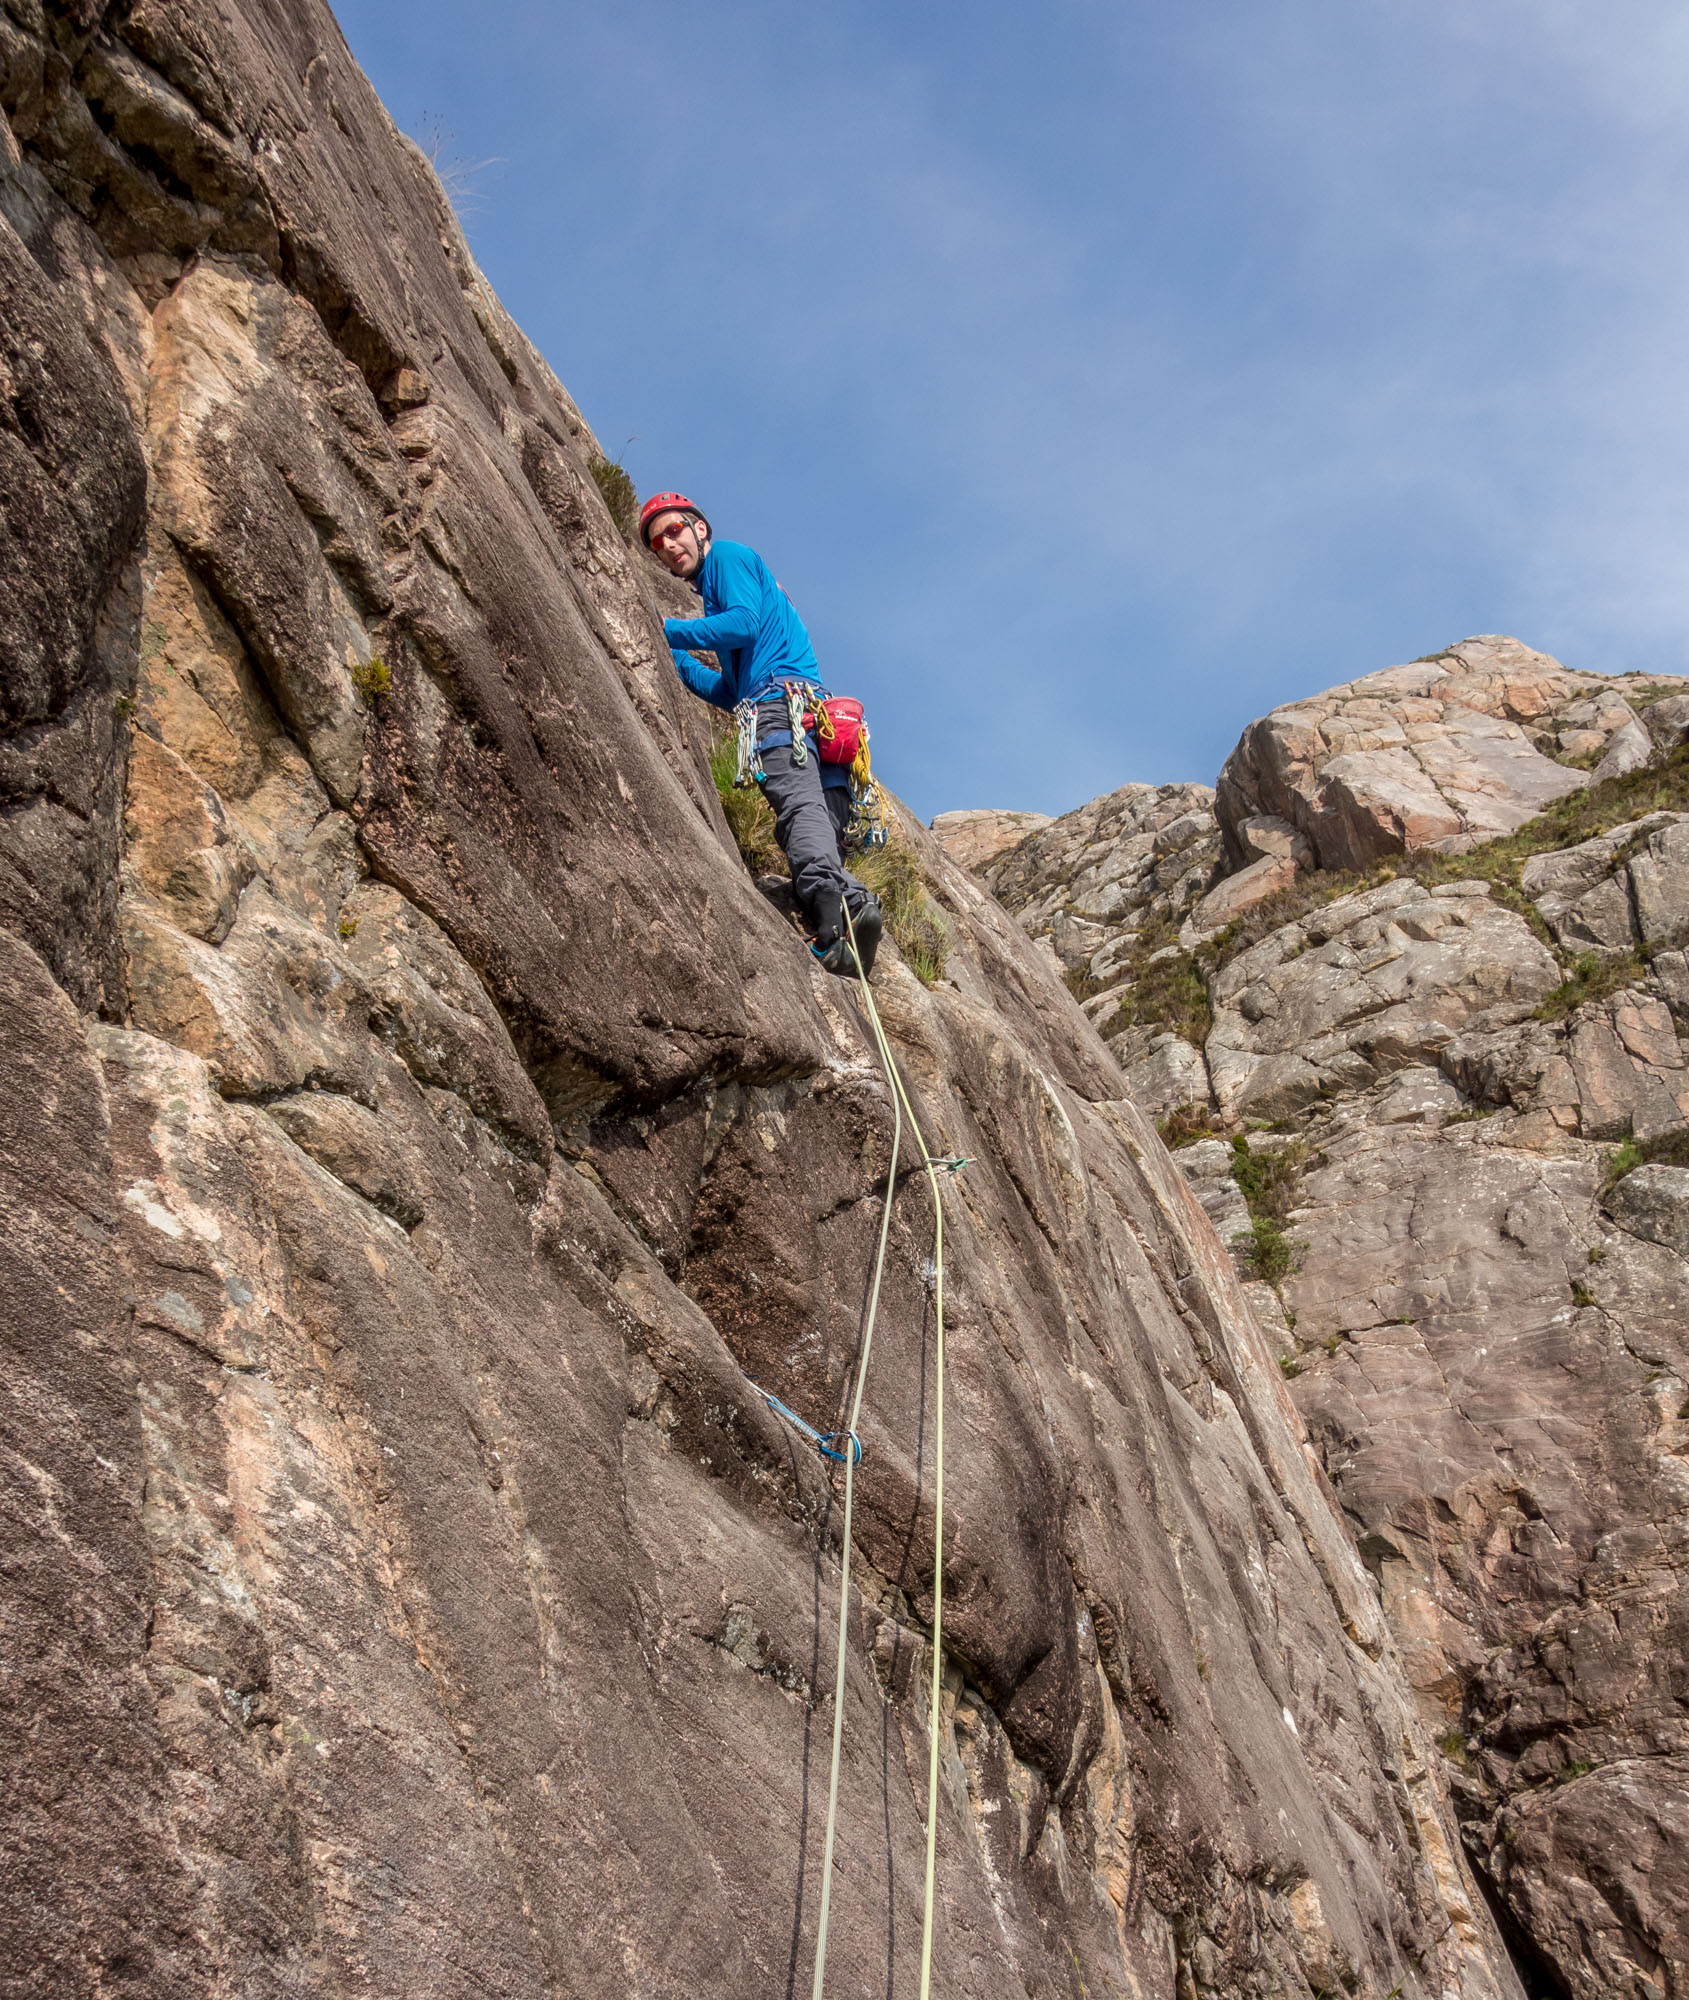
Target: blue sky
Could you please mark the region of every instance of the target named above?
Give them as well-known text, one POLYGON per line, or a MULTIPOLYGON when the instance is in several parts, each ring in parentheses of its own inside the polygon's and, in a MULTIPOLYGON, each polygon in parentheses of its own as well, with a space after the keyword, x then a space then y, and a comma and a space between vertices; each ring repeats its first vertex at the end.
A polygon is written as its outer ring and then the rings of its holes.
POLYGON ((644 492, 679 486, 707 505, 719 532, 762 549, 808 622, 830 684, 867 701, 878 768, 920 813, 984 804, 1062 811, 1128 780, 1212 779, 1244 724, 1274 704, 1480 631, 1508 631, 1584 669, 1689 671, 1689 241, 1689 10, 1662 0, 1061 0, 803 8, 761 0, 608 9, 558 0, 343 0, 341 26, 399 125, 470 171, 461 205, 482 267, 595 427, 644 492))

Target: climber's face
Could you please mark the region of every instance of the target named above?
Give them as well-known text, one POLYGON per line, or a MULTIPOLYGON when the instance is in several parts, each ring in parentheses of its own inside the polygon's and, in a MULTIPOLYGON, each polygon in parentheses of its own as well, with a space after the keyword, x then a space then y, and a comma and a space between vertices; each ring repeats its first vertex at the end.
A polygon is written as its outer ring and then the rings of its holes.
POLYGON ((679 511, 671 511, 659 515, 651 522, 648 533, 649 546, 663 566, 676 576, 684 579, 692 577, 701 565, 707 549, 707 537, 696 520, 679 511))

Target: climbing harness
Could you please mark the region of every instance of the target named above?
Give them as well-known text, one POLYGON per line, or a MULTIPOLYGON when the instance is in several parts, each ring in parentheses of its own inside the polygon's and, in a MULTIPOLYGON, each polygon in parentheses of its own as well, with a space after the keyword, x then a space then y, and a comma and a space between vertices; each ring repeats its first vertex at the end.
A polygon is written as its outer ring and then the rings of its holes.
POLYGON ((868 731, 859 703, 849 698, 832 698, 812 683, 790 679, 776 689, 740 701, 733 710, 736 731, 735 788, 746 789, 761 783, 765 775, 760 752, 762 709, 772 700, 784 700, 795 765, 808 763, 807 731, 813 726, 822 762, 849 763, 850 814, 842 837, 847 854, 883 848, 891 833, 890 802, 871 769, 868 731))
MULTIPOLYGON (((940 1711, 942 1688, 943 1422, 944 1406, 943 1225, 940 1172, 953 1175, 970 1163, 964 1156, 931 1156, 892 1053, 856 945, 854 920, 845 906, 846 931, 878 1052, 893 1090, 894 1132, 866 1328, 846 1435, 855 1438, 879 1297, 903 1124, 906 1116, 931 1186, 935 1214, 934 1269, 936 1381, 934 1443, 936 1467, 935 1484, 932 1658, 929 1725, 929 1763, 920 1986, 920 2000, 930 2000, 938 1795, 940 1711)), ((812 2000, 822 2000, 841 1751, 849 1604, 848 1581, 854 1461, 846 1459, 839 1627, 831 1762, 812 2000)))
POLYGON ((775 1395, 753 1381, 748 1384, 763 1398, 770 1410, 787 1421, 814 1446, 822 1456, 835 1462, 853 1466, 860 1463, 863 1454, 860 1439, 853 1430, 821 1433, 775 1395), (835 1448, 842 1439, 845 1446, 843 1450, 835 1448))
POLYGON ((736 729, 736 751, 735 788, 743 789, 762 782, 765 775, 760 753, 762 711, 766 703, 777 700, 784 703, 795 766, 808 764, 807 728, 810 706, 821 692, 812 683, 790 679, 759 695, 747 697, 736 704, 733 713, 736 729))

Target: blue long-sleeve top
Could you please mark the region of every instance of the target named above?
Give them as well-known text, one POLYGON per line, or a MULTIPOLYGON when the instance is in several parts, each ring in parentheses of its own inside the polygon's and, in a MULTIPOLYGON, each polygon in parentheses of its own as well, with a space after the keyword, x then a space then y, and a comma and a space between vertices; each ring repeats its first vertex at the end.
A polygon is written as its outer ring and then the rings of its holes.
POLYGON ((682 681, 695 693, 723 710, 732 711, 740 700, 763 696, 788 679, 821 680, 812 642, 792 603, 761 557, 747 545, 715 540, 692 583, 703 598, 705 617, 690 619, 665 618, 664 631, 682 681), (690 657, 692 650, 712 650, 722 665, 716 673, 690 657))

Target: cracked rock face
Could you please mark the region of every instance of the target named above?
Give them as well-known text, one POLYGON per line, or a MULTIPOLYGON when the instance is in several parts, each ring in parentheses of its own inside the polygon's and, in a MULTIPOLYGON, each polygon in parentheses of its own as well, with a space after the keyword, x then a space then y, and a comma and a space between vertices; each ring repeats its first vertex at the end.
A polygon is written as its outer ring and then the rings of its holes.
MULTIPOLYGON (((10 1059, 0 1077, 5 1789, 0 1986, 58 1996, 742 1995, 790 1991, 809 1976, 839 1577, 835 1478, 750 1385, 829 1425, 844 1408, 893 1131, 890 1105, 855 993, 818 972, 740 867, 660 635, 664 581, 617 537, 590 478, 591 433, 476 272, 433 173, 392 127, 317 5, 19 4, 0 14, 5 549, 0 975, 10 1059)), ((1155 2000, 1327 1991, 1516 2000, 1520 1990, 1463 1859, 1443 1773, 1391 1636, 1232 1263, 1044 955, 937 843, 904 826, 952 932, 951 978, 929 993, 885 946, 879 1000, 933 1145, 974 1162, 948 1192, 945 1591, 935 1980, 947 1995, 1120 1992, 1155 2000)), ((936 1353, 927 1197, 900 1194, 862 1433, 831 1968, 838 1991, 911 1990, 922 1908, 936 1353)), ((1218 840, 1202 788, 1131 788, 1098 817, 1087 908, 1178 916, 1210 874, 1218 840)))
MULTIPOLYGON (((1577 758, 1599 780, 1669 756, 1681 739, 1683 698, 1654 682, 1574 676, 1514 641, 1475 641, 1440 659, 1355 682, 1252 724, 1220 780, 1225 872, 1169 942, 1138 956, 1106 939, 1076 964, 1104 986, 1082 1005, 1109 1031, 1131 1095, 1148 1114, 1216 1130, 1173 1156, 1244 1274, 1277 1242, 1276 1280, 1246 1290, 1340 1501, 1455 1791, 1467 1847, 1508 1916, 1535 1988, 1595 2000, 1689 1993, 1689 1681, 1689 1348, 1689 814, 1663 808, 1620 819, 1589 840, 1488 863, 1478 832, 1511 832, 1583 775, 1541 753, 1577 758), (1460 879, 1325 880, 1281 828, 1330 866, 1423 845, 1464 849, 1460 879), (1230 938, 1218 922, 1252 906, 1250 876, 1283 865, 1283 898, 1230 938), (1246 1183, 1275 1159, 1294 1185, 1276 1213, 1246 1199, 1246 1183), (1182 995, 1179 1030, 1122 999, 1182 995)), ((1051 839, 1111 807, 1101 799, 992 863, 988 875, 1028 929, 1061 945, 1060 916, 1077 908, 1059 866, 1083 856, 1087 891, 1106 863, 1051 839)))
POLYGON ((1222 1112, 1274 1120, 1343 1090, 1365 1087, 1389 1072, 1435 1059, 1460 1031, 1518 1022, 1560 981, 1557 965, 1520 916, 1492 904, 1478 883, 1455 883, 1428 890, 1416 881, 1396 881, 1328 904, 1229 961, 1211 984, 1215 1018, 1206 1053, 1215 1097, 1222 1112))

